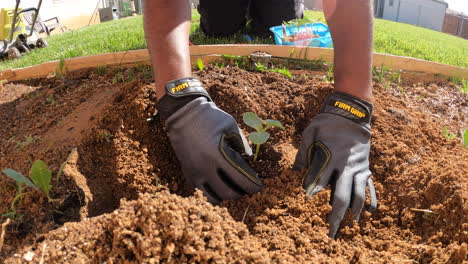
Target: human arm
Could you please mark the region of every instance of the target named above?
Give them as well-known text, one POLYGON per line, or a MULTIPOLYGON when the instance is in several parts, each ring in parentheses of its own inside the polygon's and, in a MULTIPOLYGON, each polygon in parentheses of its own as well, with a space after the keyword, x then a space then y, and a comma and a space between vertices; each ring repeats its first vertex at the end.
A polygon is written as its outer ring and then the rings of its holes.
POLYGON ((371 102, 371 80, 373 25, 372 4, 370 0, 323 0, 324 13, 331 32, 334 44, 334 76, 335 90, 349 94, 371 102))
POLYGON ((189 50, 190 8, 189 2, 185 0, 145 0, 144 22, 145 34, 153 66, 156 92, 158 99, 156 106, 159 116, 163 122, 173 149, 179 161, 185 179, 190 187, 202 190, 210 202, 218 203, 223 200, 239 198, 246 194, 252 194, 260 190, 262 186, 261 181, 239 153, 245 153, 251 156, 251 149, 233 117, 216 106, 199 80, 191 76, 191 67, 189 50))
POLYGON ((144 17, 144 24, 145 36, 152 63, 155 80, 156 92, 158 99, 165 95, 165 86, 169 81, 191 76, 191 67, 189 49, 189 35, 191 19, 191 11, 189 1, 185 0, 145 0, 144 17))

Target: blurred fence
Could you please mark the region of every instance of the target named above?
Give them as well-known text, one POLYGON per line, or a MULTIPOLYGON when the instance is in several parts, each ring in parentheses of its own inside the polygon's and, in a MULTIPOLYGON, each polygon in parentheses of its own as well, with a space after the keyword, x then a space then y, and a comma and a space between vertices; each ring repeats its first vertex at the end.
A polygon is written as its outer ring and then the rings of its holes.
POLYGON ((463 14, 451 13, 446 13, 443 27, 442 31, 453 35, 459 36, 465 39, 468 39, 468 17, 464 16, 463 14))

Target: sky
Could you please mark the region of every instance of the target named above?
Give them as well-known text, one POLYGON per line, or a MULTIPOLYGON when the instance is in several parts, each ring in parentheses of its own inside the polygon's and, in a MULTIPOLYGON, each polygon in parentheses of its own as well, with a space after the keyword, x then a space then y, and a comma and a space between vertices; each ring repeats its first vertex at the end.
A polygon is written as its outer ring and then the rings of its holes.
POLYGON ((454 10, 459 12, 463 12, 466 15, 468 15, 468 0, 445 0, 445 2, 447 2, 449 6, 448 7, 449 9, 454 10))

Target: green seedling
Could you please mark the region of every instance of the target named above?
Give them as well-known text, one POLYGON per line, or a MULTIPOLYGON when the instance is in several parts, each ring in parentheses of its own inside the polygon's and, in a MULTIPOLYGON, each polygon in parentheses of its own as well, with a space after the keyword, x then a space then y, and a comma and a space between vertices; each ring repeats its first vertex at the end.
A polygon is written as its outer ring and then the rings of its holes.
POLYGON ((461 85, 460 90, 462 93, 467 93, 468 95, 468 80, 464 79, 461 81, 461 85))
POLYGON ((463 133, 462 144, 465 148, 468 148, 468 129, 465 129, 463 133))
POLYGON ((267 69, 267 67, 260 62, 258 62, 254 64, 255 66, 255 70, 259 72, 264 71, 268 70, 267 69))
POLYGON ((218 68, 225 68, 226 66, 225 62, 215 62, 214 65, 218 68))
POLYGON ((103 75, 107 74, 107 67, 103 66, 99 66, 95 68, 95 73, 100 76, 105 76, 103 75))
POLYGON ((202 71, 204 70, 204 66, 203 62, 199 57, 197 60, 197 65, 199 70, 202 71))
POLYGON ((16 182, 16 189, 17 191, 15 196, 10 205, 9 211, 6 211, 8 212, 2 214, 3 217, 8 217, 14 219, 17 215, 17 213, 16 206, 22 202, 24 195, 23 189, 24 187, 24 183, 22 183, 16 182))
POLYGON ((34 189, 42 191, 47 197, 49 201, 53 201, 50 196, 50 191, 51 185, 50 185, 52 173, 51 172, 43 161, 38 160, 33 163, 31 168, 29 176, 32 180, 32 181, 27 178, 21 173, 11 169, 7 169, 3 170, 3 174, 4 173, 11 178, 16 181, 17 185, 22 192, 22 186, 23 184, 34 189))
POLYGON ((269 70, 269 71, 274 72, 280 73, 281 74, 288 78, 292 78, 292 75, 289 70, 285 67, 281 68, 274 68, 269 70))
POLYGON ((249 137, 252 143, 256 145, 256 150, 254 156, 254 161, 256 161, 259 153, 260 147, 263 144, 269 139, 270 135, 267 131, 270 127, 275 127, 279 128, 283 130, 285 129, 283 125, 279 121, 270 119, 263 120, 254 113, 252 112, 246 112, 243 116, 243 120, 246 125, 256 130, 256 132, 252 132, 249 137))
POLYGON ((7 169, 3 170, 3 174, 4 173, 11 178, 16 181, 16 187, 17 191, 15 196, 10 206, 10 210, 9 212, 2 215, 3 216, 9 217, 11 218, 15 218, 16 214, 16 206, 21 203, 24 196, 24 185, 26 185, 33 188, 36 188, 32 182, 27 178, 20 173, 15 171, 11 169, 7 169))
POLYGON ((267 66, 266 66, 259 62, 258 62, 254 64, 255 66, 255 71, 261 72, 263 71, 276 72, 281 74, 287 77, 288 78, 292 78, 292 74, 290 72, 286 67, 280 68, 274 68, 268 69, 267 66))
POLYGON ((55 72, 55 76, 58 78, 64 79, 65 72, 66 70, 64 66, 65 66, 65 62, 64 58, 61 58, 59 62, 59 64, 56 69, 55 72))
POLYGON ((226 64, 233 64, 238 67, 240 68, 244 68, 245 69, 249 65, 249 61, 248 57, 244 56, 228 55, 222 55, 223 59, 224 60, 226 64))
POLYGON ((451 140, 455 138, 456 136, 455 134, 448 131, 447 127, 443 127, 443 131, 442 132, 446 139, 451 140))
POLYGON ((97 141, 101 143, 105 142, 109 143, 112 142, 113 135, 109 132, 106 130, 103 131, 100 131, 102 132, 97 135, 97 141))
POLYGON ((448 81, 449 81, 455 84, 462 84, 462 83, 464 79, 462 77, 458 76, 449 76, 448 81))
POLYGON ((27 137, 26 135, 24 141, 15 141, 16 145, 16 148, 19 149, 24 150, 26 147, 35 142, 39 139, 39 137, 28 135, 27 137))
POLYGON ((333 83, 334 79, 334 64, 330 64, 328 68, 327 75, 325 77, 325 81, 329 83, 333 83))
POLYGON ((115 73, 114 77, 112 78, 112 82, 113 84, 120 83, 124 83, 125 81, 125 76, 123 72, 121 71, 117 71, 119 72, 115 73))
POLYGON ((381 83, 385 88, 389 88, 392 83, 395 83, 399 85, 401 84, 401 73, 400 71, 396 72, 390 72, 392 71, 388 68, 387 68, 382 65, 380 68, 376 67, 372 67, 372 73, 374 78, 376 82, 381 83))
POLYGON ((56 102, 53 94, 51 94, 46 98, 46 102, 51 105, 55 105, 56 102))
POLYGON ((152 68, 148 65, 141 63, 139 64, 137 64, 134 68, 136 72, 140 73, 141 80, 142 79, 146 81, 153 81, 154 79, 152 68))
POLYGON ((381 83, 385 81, 385 78, 387 74, 389 71, 390 70, 386 68, 382 65, 380 68, 376 67, 374 67, 373 66, 372 71, 374 78, 376 78, 377 82, 381 83))

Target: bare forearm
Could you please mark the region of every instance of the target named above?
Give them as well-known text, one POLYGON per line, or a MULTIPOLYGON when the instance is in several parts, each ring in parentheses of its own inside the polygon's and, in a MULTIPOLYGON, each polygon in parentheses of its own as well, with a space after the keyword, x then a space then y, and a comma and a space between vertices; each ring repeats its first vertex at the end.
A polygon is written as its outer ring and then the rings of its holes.
POLYGON ((190 8, 189 1, 185 0, 145 0, 144 21, 145 36, 152 61, 155 78, 157 97, 161 98, 165 93, 164 87, 167 82, 176 79, 191 76, 191 70, 190 57, 188 45, 189 41, 189 36, 191 12, 190 8))
POLYGON ((334 43, 334 50, 335 90, 347 93, 371 102, 371 79, 373 28, 373 24, 372 5, 370 0, 323 0, 325 16, 329 25, 334 43))

